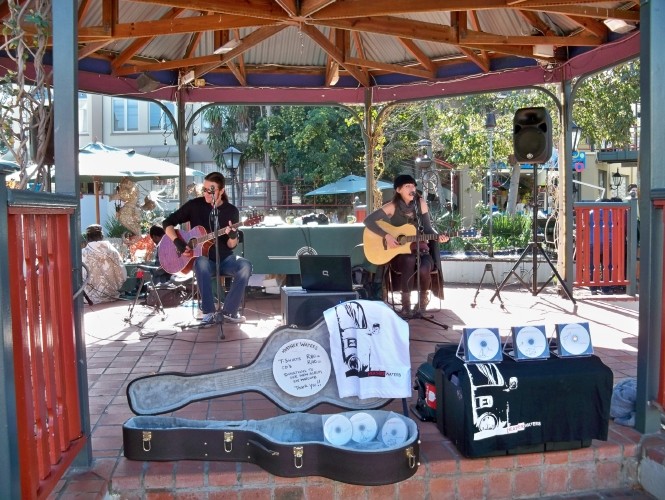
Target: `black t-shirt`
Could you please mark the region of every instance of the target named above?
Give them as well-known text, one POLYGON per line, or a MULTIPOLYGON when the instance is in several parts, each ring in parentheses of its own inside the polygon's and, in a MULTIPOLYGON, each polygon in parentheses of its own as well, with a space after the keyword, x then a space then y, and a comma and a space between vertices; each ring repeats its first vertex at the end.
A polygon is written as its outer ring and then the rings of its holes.
MULTIPOLYGON (((163 221, 163 227, 174 226, 185 223, 190 223, 190 228, 197 226, 201 226, 206 229, 206 233, 213 233, 212 225, 214 221, 211 220, 212 206, 206 202, 204 197, 198 197, 188 201, 163 221)), ((217 208, 218 216, 218 228, 221 230, 230 223, 235 224, 239 222, 239 211, 235 206, 229 203, 223 203, 217 208)), ((228 236, 224 234, 217 238, 217 242, 221 260, 234 252, 227 246, 228 236)), ((208 255, 210 259, 215 260, 216 252, 214 244, 209 250, 208 255)))

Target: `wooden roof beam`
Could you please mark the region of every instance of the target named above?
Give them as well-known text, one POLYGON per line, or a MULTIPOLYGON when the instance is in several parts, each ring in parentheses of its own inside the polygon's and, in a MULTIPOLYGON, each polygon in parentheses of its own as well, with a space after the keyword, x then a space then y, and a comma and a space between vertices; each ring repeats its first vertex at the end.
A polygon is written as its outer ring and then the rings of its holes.
POLYGON ((192 10, 206 11, 215 13, 269 20, 282 20, 291 18, 290 9, 296 10, 296 6, 288 7, 293 1, 283 1, 279 4, 271 0, 253 0, 249 1, 227 0, 131 0, 138 3, 156 4, 165 6, 181 8, 192 10))
MULTIPOLYGON (((453 27, 457 28, 459 37, 459 33, 467 34, 468 24, 470 22, 474 30, 481 31, 479 19, 476 10, 470 11, 460 11, 451 13, 451 23, 453 27)), ((462 46, 458 46, 461 52, 465 55, 481 69, 485 73, 489 72, 490 68, 490 59, 488 54, 485 50, 481 50, 477 53, 473 50, 462 46)))
MULTIPOLYGON (((115 57, 111 65, 112 73, 128 61, 143 48, 149 44, 155 37, 145 37, 141 38, 135 39, 128 47, 115 57)), ((162 19, 174 19, 184 12, 184 9, 172 9, 160 18, 162 19)))
POLYGON ((133 38, 180 34, 198 31, 205 31, 226 29, 258 27, 275 25, 274 21, 263 19, 259 19, 242 16, 235 16, 215 14, 195 17, 178 18, 177 23, 170 19, 164 19, 140 22, 118 24, 114 27, 112 32, 101 26, 83 28, 79 29, 79 40, 101 41, 102 35, 104 39, 109 38, 118 40, 133 38))
POLYGON ((408 50, 423 67, 431 73, 430 79, 436 75, 436 66, 431 60, 417 45, 413 40, 403 38, 399 38, 400 43, 408 50))
POLYGON ((453 28, 433 23, 429 23, 396 17, 379 17, 381 18, 344 19, 328 20, 317 22, 317 25, 356 31, 387 35, 402 38, 421 40, 443 43, 457 43, 457 32, 453 28))
POLYGON ((350 57, 344 62, 348 65, 349 64, 395 73, 399 73, 412 76, 415 76, 426 79, 433 79, 435 76, 432 72, 411 66, 404 66, 393 64, 380 63, 380 62, 350 57))
POLYGON ((467 31, 464 37, 460 36, 459 44, 490 45, 529 45, 533 46, 538 45, 571 46, 597 46, 602 44, 602 40, 597 37, 588 35, 562 36, 509 36, 473 31, 467 31))
POLYGON ((354 67, 349 65, 344 59, 344 55, 337 47, 330 43, 320 30, 313 26, 304 25, 300 28, 306 34, 326 52, 352 76, 358 80, 361 85, 368 87, 369 85, 369 78, 363 73, 359 71, 354 67))
MULTIPOLYGON (((258 44, 285 29, 288 25, 282 25, 278 26, 265 26, 251 33, 241 40, 239 45, 226 54, 214 55, 217 57, 221 57, 217 63, 204 63, 201 68, 196 70, 196 77, 198 78, 215 69, 228 63, 239 57, 245 52, 258 44)), ((204 57, 200 59, 205 59, 205 55, 204 57)))
MULTIPOLYGON (((310 17, 316 20, 352 18, 357 17, 400 15, 398 14, 474 10, 511 9, 519 9, 526 8, 543 11, 552 9, 569 8, 565 6, 579 7, 580 0, 530 0, 526 2, 519 0, 431 0, 426 1, 418 0, 338 0, 333 4, 320 10, 310 17)), ((582 0, 585 5, 579 9, 593 9, 597 11, 614 11, 619 9, 611 9, 590 7, 586 4, 601 3, 608 3, 604 0, 582 0)))

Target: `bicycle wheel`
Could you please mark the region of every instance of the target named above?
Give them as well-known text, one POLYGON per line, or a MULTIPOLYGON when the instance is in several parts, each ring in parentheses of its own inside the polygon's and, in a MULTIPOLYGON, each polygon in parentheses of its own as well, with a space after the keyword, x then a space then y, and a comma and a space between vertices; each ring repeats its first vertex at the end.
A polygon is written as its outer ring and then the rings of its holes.
POLYGON ((434 170, 429 170, 422 173, 421 180, 422 189, 425 196, 430 194, 438 196, 438 190, 440 185, 440 181, 438 173, 434 170))

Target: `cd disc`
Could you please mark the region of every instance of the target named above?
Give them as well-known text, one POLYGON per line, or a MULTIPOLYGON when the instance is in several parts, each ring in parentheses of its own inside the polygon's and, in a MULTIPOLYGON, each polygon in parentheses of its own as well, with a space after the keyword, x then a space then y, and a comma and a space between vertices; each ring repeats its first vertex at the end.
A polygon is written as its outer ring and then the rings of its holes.
POLYGON ((389 447, 398 446, 405 442, 408 436, 408 430, 404 421, 396 416, 391 418, 387 419, 382 428, 381 433, 381 437, 384 444, 389 447))
POLYGON ((350 419, 352 426, 352 440, 359 443, 365 443, 374 439, 377 433, 378 429, 376 421, 369 413, 359 412, 350 417, 350 419))
POLYGON ((342 446, 346 444, 351 440, 352 434, 352 425, 350 420, 346 416, 339 414, 329 416, 324 425, 324 436, 327 441, 336 446, 342 446))
POLYGON ((589 348, 590 342, 590 337, 588 331, 581 324, 567 324, 562 330, 560 334, 560 339, 561 347, 571 354, 574 355, 579 355, 584 353, 589 348))
POLYGON ((546 338, 543 332, 537 328, 532 326, 527 326, 520 329, 515 338, 516 347, 526 358, 536 358, 542 355, 546 350, 548 346, 546 338))
POLYGON ((478 328, 471 332, 468 337, 468 348, 470 353, 479 360, 484 361, 493 359, 499 351, 500 345, 497 336, 491 330, 484 328, 478 328))

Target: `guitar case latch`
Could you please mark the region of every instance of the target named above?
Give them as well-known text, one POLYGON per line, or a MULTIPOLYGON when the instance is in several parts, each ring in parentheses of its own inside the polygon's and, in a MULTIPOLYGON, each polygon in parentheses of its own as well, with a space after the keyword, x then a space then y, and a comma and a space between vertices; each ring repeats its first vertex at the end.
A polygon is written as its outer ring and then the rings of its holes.
POLYGON ((152 432, 150 431, 143 431, 142 434, 142 445, 143 451, 148 452, 151 450, 151 446, 152 432))
POLYGON ((233 447, 233 442, 234 436, 233 432, 229 432, 225 431, 224 434, 224 448, 225 452, 229 453, 232 451, 233 447))
POLYGON ((304 447, 300 446, 296 446, 294 447, 293 448, 294 460, 294 464, 297 469, 298 469, 302 468, 303 464, 304 447))

